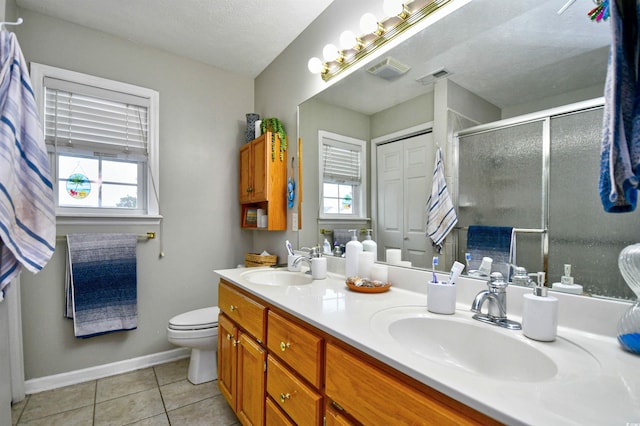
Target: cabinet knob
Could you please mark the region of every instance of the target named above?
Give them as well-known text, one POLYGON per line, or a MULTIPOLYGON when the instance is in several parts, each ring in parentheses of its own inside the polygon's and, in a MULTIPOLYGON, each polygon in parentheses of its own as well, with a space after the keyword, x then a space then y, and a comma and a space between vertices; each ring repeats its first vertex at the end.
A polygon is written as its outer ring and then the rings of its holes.
POLYGON ((239 345, 240 344, 240 340, 234 340, 232 343, 233 346, 235 347, 239 345))
POLYGON ((232 336, 231 334, 227 333, 226 338, 227 340, 231 340, 232 336))
POLYGON ((291 344, 289 342, 285 343, 286 342, 280 342, 280 348, 283 353, 287 349, 291 347, 291 344))
POLYGON ((230 305, 230 311, 233 312, 238 310, 238 307, 233 305, 230 305))
POLYGON ((252 187, 248 187, 246 191, 249 193, 253 192, 253 188, 252 187))
POLYGON ((280 399, 281 403, 283 403, 287 400, 290 399, 291 395, 288 393, 285 394, 283 393, 280 394, 280 399))

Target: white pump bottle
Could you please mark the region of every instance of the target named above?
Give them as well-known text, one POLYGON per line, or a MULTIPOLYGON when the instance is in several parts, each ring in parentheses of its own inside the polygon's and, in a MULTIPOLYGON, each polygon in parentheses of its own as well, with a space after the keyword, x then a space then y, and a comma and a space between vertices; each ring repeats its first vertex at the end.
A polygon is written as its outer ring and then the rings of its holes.
POLYGON ((345 263, 345 276, 348 277, 357 275, 358 267, 358 259, 359 253, 363 251, 363 245, 358 241, 357 234, 357 229, 349 230, 349 232, 353 232, 352 239, 346 244, 345 263))
POLYGON ((368 252, 373 252, 374 254, 374 262, 378 260, 377 257, 377 243, 372 239, 371 235, 372 229, 367 229, 367 235, 362 243, 363 247, 363 251, 368 252))

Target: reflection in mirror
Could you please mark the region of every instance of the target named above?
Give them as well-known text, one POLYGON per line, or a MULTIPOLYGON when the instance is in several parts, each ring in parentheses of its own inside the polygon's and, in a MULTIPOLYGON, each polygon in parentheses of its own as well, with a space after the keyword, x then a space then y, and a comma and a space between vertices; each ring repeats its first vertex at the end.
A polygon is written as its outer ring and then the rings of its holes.
MULTIPOLYGON (((517 129, 504 129, 500 137, 507 143, 517 130, 517 138, 528 140, 529 127, 548 126, 554 134, 565 132, 545 155, 542 146, 524 144, 519 148, 489 144, 478 154, 492 162, 500 190, 491 192, 480 203, 482 210, 473 212, 466 206, 468 194, 474 192, 457 185, 458 159, 462 178, 473 179, 474 162, 463 165, 454 148, 455 134, 468 128, 601 97, 606 73, 610 36, 608 22, 592 23, 586 15, 585 5, 577 2, 559 16, 557 0, 474 0, 404 42, 299 106, 299 124, 306 164, 317 164, 317 131, 323 130, 370 141, 369 186, 371 190, 367 207, 371 220, 360 223, 332 223, 318 220, 317 170, 305 169, 304 225, 299 237, 301 246, 322 243, 321 229, 354 228, 373 228, 380 259, 384 261, 385 245, 377 231, 381 214, 378 157, 386 144, 422 133, 431 135, 432 141, 423 142, 427 152, 427 172, 432 173, 434 154, 438 145, 443 149, 448 184, 459 191, 460 240, 466 240, 464 227, 482 223, 482 218, 500 218, 499 206, 490 198, 498 195, 525 221, 526 225, 505 220, 483 223, 530 229, 547 229, 549 233, 519 235, 517 241, 519 262, 531 272, 547 269, 549 284, 560 280, 564 264, 571 264, 576 283, 584 284, 586 293, 628 299, 628 291, 620 281, 616 260, 623 235, 628 234, 627 222, 633 222, 635 215, 607 215, 605 224, 601 207, 592 198, 597 196, 597 176, 599 169, 599 124, 598 117, 580 116, 592 125, 587 128, 568 121, 573 115, 550 119, 542 124, 529 123, 517 129), (367 69, 390 57, 410 67, 409 71, 397 79, 385 80, 368 73, 367 69), (543 161, 553 169, 568 171, 566 176, 551 172, 546 196, 543 190, 543 161), (541 249, 541 237, 549 238, 548 258, 541 249), (586 264, 590 252, 600 260, 591 267, 586 264), (444 77, 433 76, 434 72, 444 68, 449 73, 444 77), (584 132, 590 133, 589 145, 585 143, 584 132), (548 224, 541 222, 548 209, 548 224), (510 183, 514 176, 520 178, 519 183, 510 183)), ((454 234, 449 234, 439 261, 440 269, 448 269, 455 259, 464 260, 464 249, 454 234)), ((420 201, 397 210, 395 215, 405 217, 424 204, 420 201)), ((433 252, 428 246, 423 255, 429 269, 433 252)), ((422 221, 419 227, 426 228, 426 215, 419 211, 422 221)), ((407 226, 398 233, 406 239, 407 226)))

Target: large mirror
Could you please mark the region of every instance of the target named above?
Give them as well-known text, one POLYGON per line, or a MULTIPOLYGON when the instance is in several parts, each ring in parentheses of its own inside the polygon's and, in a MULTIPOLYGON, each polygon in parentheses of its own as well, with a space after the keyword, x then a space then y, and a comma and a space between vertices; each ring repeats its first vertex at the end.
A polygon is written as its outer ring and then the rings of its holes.
MULTIPOLYGON (((442 149, 456 207, 465 201, 457 198, 466 188, 458 188, 458 166, 469 168, 468 158, 458 158, 459 134, 468 135, 467 129, 494 122, 506 123, 507 132, 507 144, 515 137, 527 141, 527 135, 509 135, 513 129, 509 120, 520 123, 539 112, 601 97, 606 74, 610 36, 609 22, 591 22, 587 15, 590 3, 576 2, 559 15, 558 10, 567 2, 555 0, 474 0, 467 4, 299 106, 299 135, 303 141, 305 199, 302 207, 304 222, 299 235, 299 246, 309 246, 324 242, 323 231, 350 228, 373 228, 382 254, 385 246, 394 247, 402 243, 404 256, 416 267, 430 268, 434 249, 424 235, 425 203, 430 187, 436 150, 442 149), (318 160, 318 130, 370 141, 367 152, 368 220, 327 221, 319 219, 318 160), (399 147, 400 157, 409 163, 416 159, 415 143, 427 148, 421 161, 423 177, 411 176, 412 164, 400 163, 398 168, 408 175, 404 184, 385 192, 383 174, 385 147, 391 143, 399 147), (367 72, 372 68, 399 69, 404 65, 410 70, 389 79, 367 72), (389 217, 399 229, 400 242, 389 245, 384 226, 389 217), (427 140, 413 141, 427 134, 427 140), (403 189, 407 194, 398 196, 403 189)), ((558 243, 547 248, 539 266, 534 262, 530 269, 544 268, 550 273, 549 282, 560 281, 564 263, 573 263, 575 281, 585 285, 585 293, 627 299, 633 297, 619 275, 616 258, 621 244, 640 241, 640 226, 631 236, 625 230, 637 222, 637 212, 624 215, 609 215, 604 223, 602 209, 597 202, 582 203, 580 194, 593 193, 587 197, 597 199, 597 170, 591 170, 596 182, 551 176, 550 186, 559 190, 537 193, 533 208, 549 214, 547 239, 558 243), (561 219, 584 227, 584 240, 565 241, 564 225, 557 226, 561 219), (600 258, 595 275, 577 266, 586 254, 600 258), (579 205, 578 213, 568 213, 561 200, 579 205), (575 185, 573 198, 566 199, 571 185, 575 185)), ((579 169, 600 164, 597 143, 558 156, 557 168, 579 169)), ((443 270, 465 254, 459 243, 465 230, 464 225, 446 241, 439 265, 443 270)), ((511 164, 499 169, 507 174, 526 170, 537 177, 541 163, 529 164, 525 155, 508 157, 511 164)), ((583 135, 560 139, 557 146, 580 145, 583 135)), ((568 132, 577 134, 583 126, 568 119, 568 132)), ((595 116, 587 115, 589 122, 601 120, 597 106, 595 116)), ((539 246, 538 241, 528 236, 524 244, 539 246)), ((555 127, 564 127, 561 119, 555 127)))

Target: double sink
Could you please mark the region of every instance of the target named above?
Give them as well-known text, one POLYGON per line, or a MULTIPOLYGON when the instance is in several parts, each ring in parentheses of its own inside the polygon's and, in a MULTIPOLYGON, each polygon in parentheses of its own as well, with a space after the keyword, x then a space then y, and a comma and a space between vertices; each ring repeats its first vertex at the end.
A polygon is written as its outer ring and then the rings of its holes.
MULTIPOLYGON (((530 340, 520 332, 481 323, 472 319, 472 312, 465 310, 457 310, 455 315, 439 315, 428 312, 425 306, 399 306, 375 312, 369 319, 370 327, 380 340, 410 353, 417 358, 470 374, 497 380, 525 382, 540 382, 573 379, 595 374, 600 370, 600 364, 592 354, 580 346, 560 336, 553 342, 542 343, 530 340)), ((272 269, 260 269, 243 272, 242 277, 252 284, 271 286, 297 286, 310 284, 313 280, 309 274, 272 269)))

